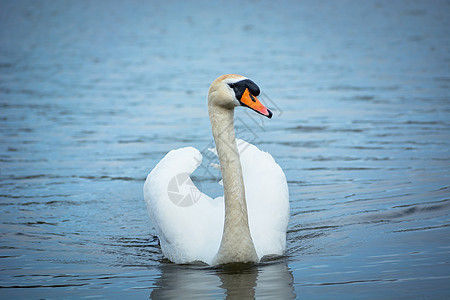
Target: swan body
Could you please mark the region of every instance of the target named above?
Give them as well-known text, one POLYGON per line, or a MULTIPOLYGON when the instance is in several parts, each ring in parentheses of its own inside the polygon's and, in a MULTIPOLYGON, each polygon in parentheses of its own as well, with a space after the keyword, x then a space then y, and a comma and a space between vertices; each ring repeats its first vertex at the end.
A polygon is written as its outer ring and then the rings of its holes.
POLYGON ((144 195, 150 217, 159 238, 163 254, 170 260, 176 263, 187 263, 198 261, 213 265, 237 262, 259 262, 265 255, 283 255, 286 243, 286 232, 289 219, 289 194, 285 174, 269 153, 261 151, 257 147, 235 137, 234 128, 234 108, 238 106, 246 106, 267 117, 271 117, 272 113, 260 103, 256 97, 259 93, 259 88, 254 82, 240 75, 229 74, 217 78, 210 87, 208 95, 208 108, 216 149, 211 150, 218 156, 223 179, 224 196, 213 199, 198 190, 189 177, 201 163, 202 155, 197 149, 190 147, 170 151, 149 174, 144 185, 144 195))

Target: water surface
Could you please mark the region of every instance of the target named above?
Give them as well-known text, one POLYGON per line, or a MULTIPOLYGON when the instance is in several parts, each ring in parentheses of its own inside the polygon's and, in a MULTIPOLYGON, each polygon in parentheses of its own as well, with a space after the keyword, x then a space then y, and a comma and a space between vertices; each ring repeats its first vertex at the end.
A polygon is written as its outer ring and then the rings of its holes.
MULTIPOLYGON (((193 2, 102 1, 0 1, 0 293, 2 298, 177 298, 325 298, 429 298, 449 298, 450 262, 450 103, 449 98, 450 76, 450 5, 448 1, 259 1, 193 2), (205 99, 209 84, 222 73, 241 73, 257 82, 266 96, 261 99, 275 114, 270 121, 240 108, 236 114, 237 135, 271 153, 286 173, 290 191, 291 210, 286 257, 256 266, 234 270, 173 264, 164 259, 145 209, 142 188, 146 175, 169 150, 192 145, 205 153, 212 141, 205 99)), ((201 166, 195 174, 197 184, 212 197, 221 194, 217 173, 201 166)))

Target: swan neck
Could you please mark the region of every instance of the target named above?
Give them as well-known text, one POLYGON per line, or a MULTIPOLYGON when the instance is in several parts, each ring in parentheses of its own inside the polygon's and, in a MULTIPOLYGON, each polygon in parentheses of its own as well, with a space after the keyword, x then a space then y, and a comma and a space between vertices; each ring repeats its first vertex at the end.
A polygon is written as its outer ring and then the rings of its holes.
POLYGON ((225 204, 225 218, 224 229, 221 244, 215 260, 215 264, 220 264, 232 262, 257 262, 258 259, 249 228, 247 208, 242 170, 238 149, 236 143, 234 128, 234 109, 230 109, 216 106, 208 107, 213 135, 215 142, 220 163, 223 181, 225 204))

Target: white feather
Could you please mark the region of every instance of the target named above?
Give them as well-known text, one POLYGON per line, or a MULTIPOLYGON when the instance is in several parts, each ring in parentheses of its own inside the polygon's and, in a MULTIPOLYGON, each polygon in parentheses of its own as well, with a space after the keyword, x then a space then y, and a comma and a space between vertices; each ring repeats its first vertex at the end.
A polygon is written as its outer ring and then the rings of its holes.
MULTIPOLYGON (((179 174, 192 174, 202 161, 202 154, 194 148, 188 147, 170 151, 149 174, 144 186, 144 195, 151 220, 157 232, 164 255, 170 260, 177 263, 185 263, 201 261, 211 265, 218 251, 222 237, 224 222, 224 204, 223 197, 212 199, 198 190, 189 178, 187 183, 192 189, 180 190, 179 193, 197 195, 195 203, 190 206, 182 207, 173 202, 169 192, 170 181, 179 174)), ((266 255, 283 255, 286 244, 286 232, 289 219, 289 196, 286 178, 282 170, 269 153, 263 152, 256 147, 240 139, 236 139, 242 166, 249 219, 249 226, 257 254, 260 259, 266 255)), ((217 154, 214 148, 213 153, 217 154)))

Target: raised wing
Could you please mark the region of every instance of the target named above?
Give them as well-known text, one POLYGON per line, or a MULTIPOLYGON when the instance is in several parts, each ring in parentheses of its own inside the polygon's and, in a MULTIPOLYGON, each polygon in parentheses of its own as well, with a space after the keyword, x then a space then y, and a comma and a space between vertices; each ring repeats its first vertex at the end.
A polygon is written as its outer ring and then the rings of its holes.
POLYGON ((286 233, 290 215, 288 186, 285 175, 281 168, 269 153, 262 151, 255 146, 240 139, 236 139, 239 151, 243 173, 248 211, 250 229, 257 253, 260 258, 266 255, 283 255, 286 244, 286 233))
POLYGON ((172 261, 178 263, 186 263, 196 261, 202 261, 210 265, 219 248, 223 229, 224 217, 223 199, 212 199, 200 191, 191 180, 190 176, 201 163, 202 155, 197 149, 190 147, 170 151, 149 174, 144 186, 144 195, 150 217, 159 237, 162 250, 165 256, 172 261))

